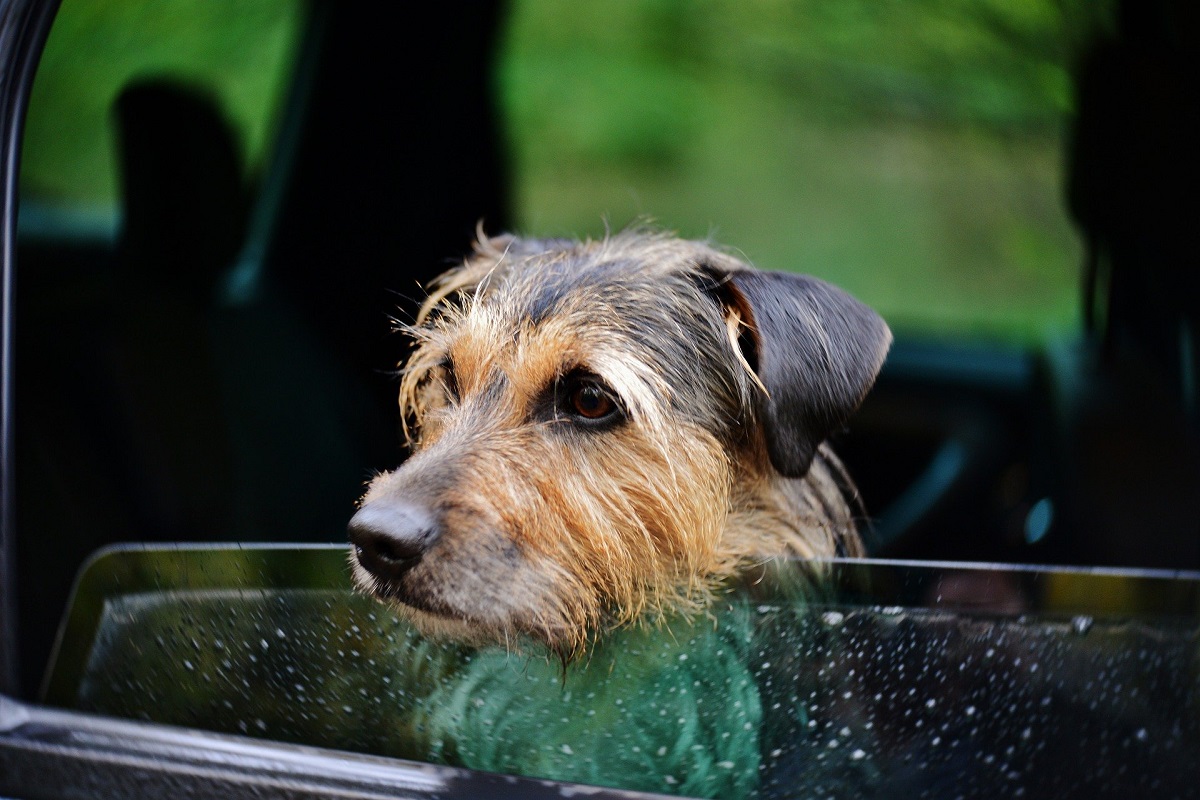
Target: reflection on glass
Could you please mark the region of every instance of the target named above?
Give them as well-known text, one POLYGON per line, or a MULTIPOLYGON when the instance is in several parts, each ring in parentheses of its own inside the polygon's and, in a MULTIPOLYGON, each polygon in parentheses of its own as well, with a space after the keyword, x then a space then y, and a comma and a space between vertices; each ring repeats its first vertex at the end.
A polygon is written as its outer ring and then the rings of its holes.
POLYGON ((1196 578, 845 563, 825 565, 829 584, 803 598, 769 579, 728 596, 710 617, 622 631, 600 641, 587 660, 565 666, 540 654, 468 649, 424 640, 380 605, 337 586, 345 555, 339 550, 136 551, 106 555, 83 580, 48 687, 50 702, 113 715, 508 773, 693 796, 1024 796, 1182 794, 1195 790, 1200 742, 1200 644, 1196 578))

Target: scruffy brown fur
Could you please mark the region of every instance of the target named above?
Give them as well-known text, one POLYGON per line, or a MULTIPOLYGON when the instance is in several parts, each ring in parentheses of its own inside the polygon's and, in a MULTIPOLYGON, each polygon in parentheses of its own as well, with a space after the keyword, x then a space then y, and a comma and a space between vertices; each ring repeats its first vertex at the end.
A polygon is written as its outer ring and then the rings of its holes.
POLYGON ((719 587, 772 556, 861 555, 856 491, 824 439, 851 414, 873 381, 890 343, 890 331, 874 313, 836 288, 804 276, 759 272, 712 246, 652 231, 630 230, 593 242, 480 237, 472 256, 436 281, 410 332, 417 344, 403 371, 399 402, 413 454, 402 466, 371 481, 351 526, 354 578, 362 589, 395 603, 424 631, 477 643, 539 641, 567 660, 583 652, 596 633, 621 624, 702 610, 719 587))

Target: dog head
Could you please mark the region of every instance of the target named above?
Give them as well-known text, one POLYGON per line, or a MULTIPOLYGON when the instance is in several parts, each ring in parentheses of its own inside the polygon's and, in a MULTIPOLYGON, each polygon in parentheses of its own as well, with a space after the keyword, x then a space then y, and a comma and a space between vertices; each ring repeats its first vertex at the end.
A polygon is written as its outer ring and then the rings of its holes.
MULTIPOLYGON (((845 422, 873 383, 890 343, 890 331, 874 312, 837 288, 810 277, 760 272, 705 244, 632 230, 593 243, 499 237, 478 242, 474 256, 436 282, 412 329, 416 347, 404 369, 399 398, 413 453, 400 468, 372 480, 350 525, 355 579, 362 588, 397 605, 425 630, 475 642, 511 642, 530 636, 567 658, 581 651, 595 631, 648 613, 701 607, 714 586, 763 554, 729 542, 725 531, 738 505, 755 504, 755 489, 805 475, 822 440, 845 422)), ((828 546, 815 541, 804 555, 830 555, 828 546)))

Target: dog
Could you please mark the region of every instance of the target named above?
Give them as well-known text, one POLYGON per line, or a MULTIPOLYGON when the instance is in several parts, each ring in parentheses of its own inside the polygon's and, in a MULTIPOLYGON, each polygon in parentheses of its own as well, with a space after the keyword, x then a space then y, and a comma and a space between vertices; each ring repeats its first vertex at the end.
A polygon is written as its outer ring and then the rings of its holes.
POLYGON ((710 614, 714 599, 771 559, 863 556, 861 503, 853 483, 826 440, 846 423, 872 385, 890 347, 891 331, 878 314, 845 292, 813 277, 760 271, 714 245, 647 228, 633 228, 592 241, 479 236, 471 256, 433 283, 409 333, 416 344, 401 373, 399 404, 412 455, 399 468, 372 478, 349 525, 353 579, 361 590, 389 604, 430 639, 476 650, 449 656, 432 644, 408 649, 402 682, 425 681, 405 715, 414 758, 559 779, 707 796, 745 795, 759 785, 761 707, 749 665, 752 622, 736 613, 710 614), (558 658, 557 677, 548 658, 513 667, 511 655, 532 645, 558 658), (708 699, 698 696, 707 683, 718 688, 708 699))
POLYGON ((878 314, 845 292, 813 277, 759 271, 711 245, 645 229, 632 229, 592 241, 480 236, 471 257, 436 281, 409 332, 417 344, 404 369, 398 397, 413 454, 400 468, 372 479, 349 526, 354 579, 363 590, 396 605, 420 630, 476 644, 538 641, 567 662, 580 655, 599 632, 646 618, 702 610, 719 587, 765 558, 863 555, 858 491, 825 440, 844 425, 873 383, 891 343, 891 331, 878 314))

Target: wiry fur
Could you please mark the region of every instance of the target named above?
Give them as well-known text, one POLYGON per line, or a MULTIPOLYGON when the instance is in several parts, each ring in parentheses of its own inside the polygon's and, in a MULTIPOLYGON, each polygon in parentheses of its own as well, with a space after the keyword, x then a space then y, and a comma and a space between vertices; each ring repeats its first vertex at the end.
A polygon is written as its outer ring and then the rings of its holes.
POLYGON ((719 586, 771 556, 861 555, 855 516, 857 497, 834 454, 818 440, 805 475, 785 478, 772 462, 762 410, 767 392, 743 339, 754 332, 753 312, 723 286, 731 274, 749 267, 708 245, 647 231, 628 231, 596 241, 524 240, 512 237, 480 238, 473 256, 434 283, 410 333, 417 345, 402 374, 400 406, 413 454, 401 468, 371 481, 361 507, 401 502, 430 509, 437 519, 437 536, 413 567, 398 578, 380 578, 352 559, 360 587, 394 601, 424 630, 479 643, 538 639, 567 660, 585 650, 592 636, 608 627, 703 609, 719 586), (601 381, 619 402, 621 422, 592 429, 562 411, 558 387, 580 373, 601 381))

